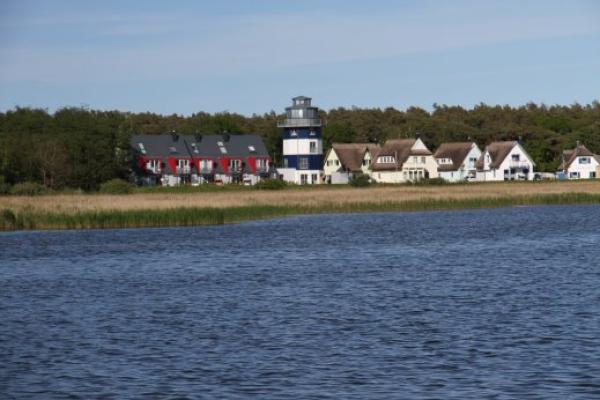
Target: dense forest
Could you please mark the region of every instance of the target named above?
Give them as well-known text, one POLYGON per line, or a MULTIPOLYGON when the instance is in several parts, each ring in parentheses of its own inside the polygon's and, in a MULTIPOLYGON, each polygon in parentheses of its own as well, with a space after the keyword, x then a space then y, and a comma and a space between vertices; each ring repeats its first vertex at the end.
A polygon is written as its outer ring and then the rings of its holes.
MULTIPOLYGON (((18 108, 0 113, 0 180, 10 184, 33 180, 53 189, 68 187, 94 190, 103 182, 116 177, 127 179, 131 172, 131 157, 128 147, 130 134, 197 133, 256 133, 263 136, 270 152, 278 161, 281 153, 280 130, 276 128, 276 121, 284 117, 273 112, 249 117, 232 113, 209 114, 201 112, 188 116, 89 110, 84 108, 64 108, 52 113, 42 109, 18 108)), ((482 147, 493 140, 511 140, 521 138, 525 147, 533 157, 539 171, 556 171, 562 150, 574 146, 578 139, 595 153, 600 152, 600 103, 596 101, 589 105, 549 106, 530 103, 519 107, 478 105, 472 109, 434 104, 431 112, 415 107, 402 111, 390 107, 385 109, 336 108, 321 114, 327 124, 322 133, 326 150, 332 142, 383 142, 389 138, 412 137, 418 133, 430 148, 435 149, 441 142, 474 140, 482 147)))

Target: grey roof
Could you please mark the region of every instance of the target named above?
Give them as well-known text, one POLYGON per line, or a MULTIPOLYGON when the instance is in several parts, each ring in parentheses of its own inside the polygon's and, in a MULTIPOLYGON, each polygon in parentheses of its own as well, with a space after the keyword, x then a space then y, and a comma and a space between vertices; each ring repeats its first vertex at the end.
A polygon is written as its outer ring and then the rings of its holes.
MULTIPOLYGON (((254 134, 228 134, 218 135, 214 134, 204 135, 184 135, 162 134, 160 135, 133 135, 129 141, 134 155, 161 159, 168 171, 174 174, 167 161, 169 157, 184 158, 211 158, 216 161, 223 157, 232 158, 241 158, 245 160, 249 157, 270 157, 261 136, 254 134), (139 144, 143 144, 143 151, 139 144)), ((220 164, 218 162, 216 172, 223 173, 220 164)), ((244 172, 249 172, 247 164, 244 172)))

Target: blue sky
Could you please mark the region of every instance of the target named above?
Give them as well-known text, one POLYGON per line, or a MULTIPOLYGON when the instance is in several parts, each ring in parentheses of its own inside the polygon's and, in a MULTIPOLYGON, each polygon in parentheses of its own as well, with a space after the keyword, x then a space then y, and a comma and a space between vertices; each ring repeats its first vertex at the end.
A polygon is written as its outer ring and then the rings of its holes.
POLYGON ((296 94, 311 96, 316 104, 326 109, 342 106, 405 108, 412 105, 430 109, 433 103, 471 107, 477 103, 521 105, 530 101, 557 104, 588 103, 600 98, 600 2, 593 0, 548 1, 383 1, 323 0, 287 1, 282 0, 161 1, 51 1, 5 0, 0 3, 0 111, 19 106, 43 107, 52 111, 63 106, 86 106, 96 109, 117 109, 123 111, 189 114, 200 111, 228 111, 248 114, 282 110, 296 94))

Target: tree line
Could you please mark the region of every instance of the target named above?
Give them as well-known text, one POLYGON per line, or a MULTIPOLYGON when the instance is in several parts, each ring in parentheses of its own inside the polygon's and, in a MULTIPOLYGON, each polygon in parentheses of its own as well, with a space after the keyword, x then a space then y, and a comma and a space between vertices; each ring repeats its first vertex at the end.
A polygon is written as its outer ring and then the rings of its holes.
MULTIPOLYGON (((261 135, 276 163, 281 159, 281 131, 275 124, 285 116, 272 111, 261 115, 246 116, 227 112, 211 114, 200 112, 189 116, 90 110, 85 108, 63 108, 53 113, 43 109, 17 107, 0 114, 0 180, 12 184, 29 181, 40 183, 52 189, 68 187, 94 191, 101 183, 114 178, 128 179, 133 165, 129 147, 129 139, 132 134, 201 133, 253 133, 261 135)), ((321 118, 327 122, 323 130, 324 148, 328 149, 333 142, 383 142, 388 139, 413 137, 418 134, 432 150, 442 142, 473 140, 483 148, 489 142, 499 140, 515 140, 519 138, 536 163, 536 170, 553 172, 559 167, 562 149, 574 147, 577 140, 586 145, 592 152, 600 153, 600 103, 595 101, 588 105, 550 106, 531 103, 517 107, 480 104, 469 110, 459 106, 433 105, 431 112, 414 106, 403 111, 392 108, 339 108, 321 112, 321 118)))

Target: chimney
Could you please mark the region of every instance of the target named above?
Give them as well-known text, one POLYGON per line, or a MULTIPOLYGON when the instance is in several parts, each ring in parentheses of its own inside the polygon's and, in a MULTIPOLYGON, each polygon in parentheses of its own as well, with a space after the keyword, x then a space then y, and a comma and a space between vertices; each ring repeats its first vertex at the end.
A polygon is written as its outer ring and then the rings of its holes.
POLYGON ((177 142, 179 138, 179 136, 176 132, 175 130, 172 130, 171 134, 172 138, 173 141, 177 142))
POLYGON ((230 135, 228 133, 224 133, 226 134, 223 134, 223 141, 225 142, 229 142, 230 138, 230 135))
POLYGON ((202 140, 202 135, 197 133, 194 136, 196 142, 201 142, 202 140))

